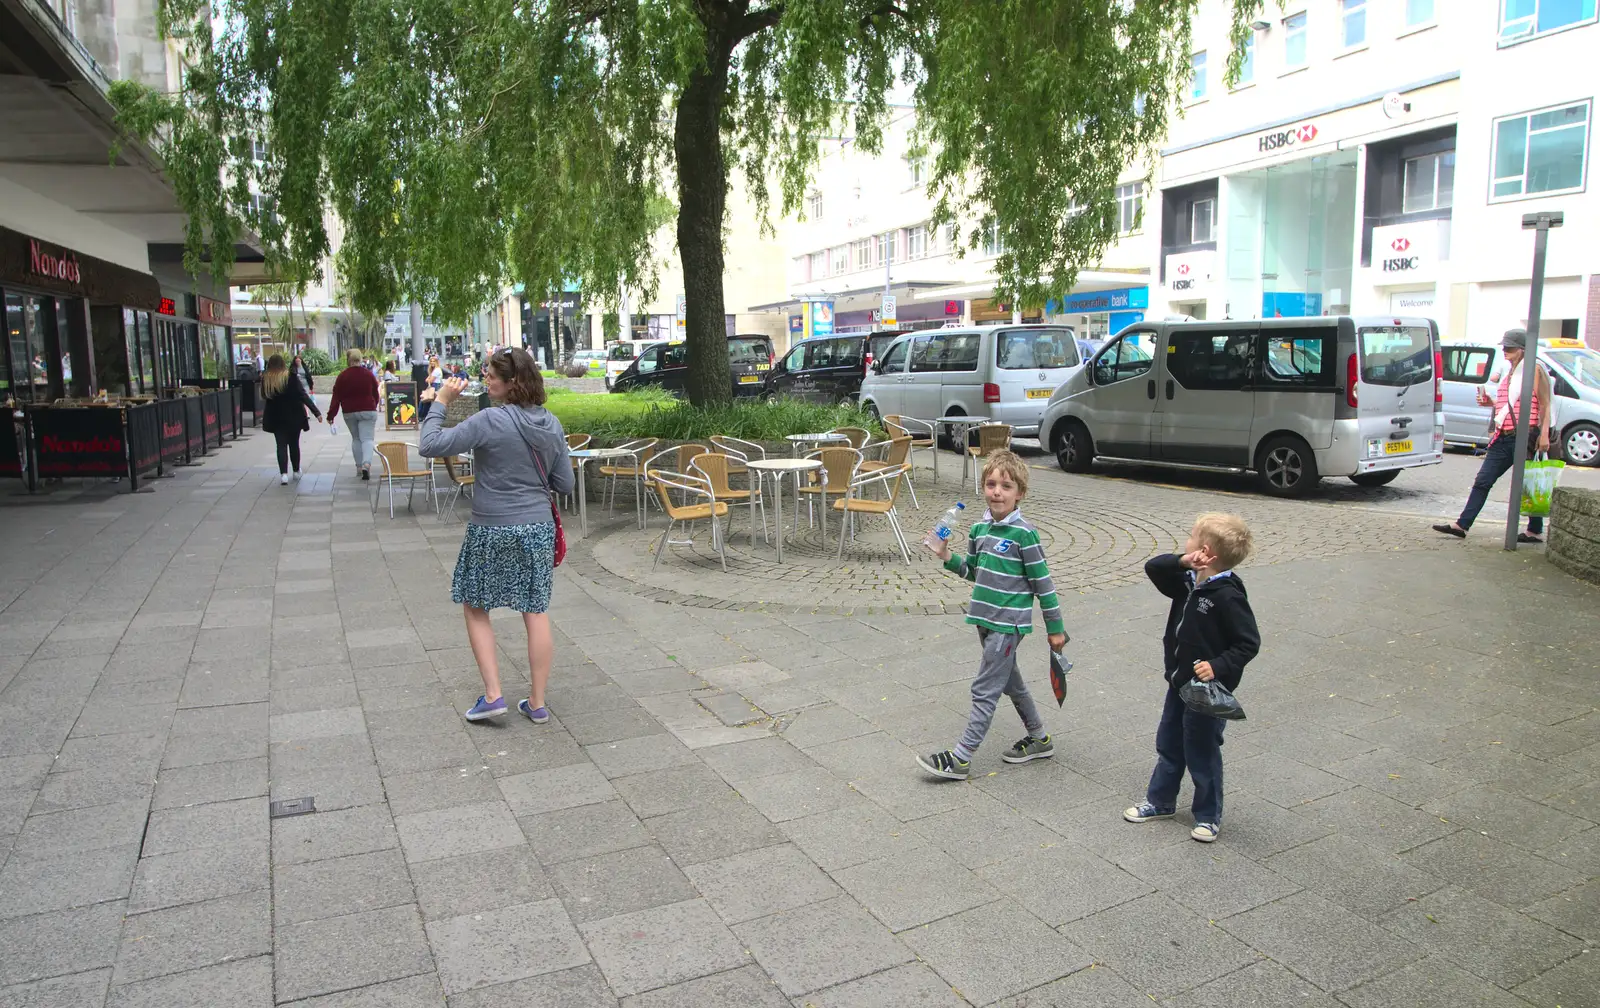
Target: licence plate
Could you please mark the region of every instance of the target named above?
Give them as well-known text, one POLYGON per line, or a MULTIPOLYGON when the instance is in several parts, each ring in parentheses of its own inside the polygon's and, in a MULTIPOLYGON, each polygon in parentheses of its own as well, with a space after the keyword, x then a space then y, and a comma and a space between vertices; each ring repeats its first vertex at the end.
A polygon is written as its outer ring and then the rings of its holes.
POLYGON ((1048 399, 1053 395, 1054 389, 1029 389, 1026 393, 1027 399, 1048 399))
POLYGON ((1384 447, 1385 454, 1393 455, 1391 454, 1410 453, 1413 449, 1413 442, 1409 440, 1402 441, 1391 441, 1386 443, 1384 447))
POLYGON ((756 375, 741 375, 738 379, 740 384, 752 384, 759 381, 759 377, 756 375))

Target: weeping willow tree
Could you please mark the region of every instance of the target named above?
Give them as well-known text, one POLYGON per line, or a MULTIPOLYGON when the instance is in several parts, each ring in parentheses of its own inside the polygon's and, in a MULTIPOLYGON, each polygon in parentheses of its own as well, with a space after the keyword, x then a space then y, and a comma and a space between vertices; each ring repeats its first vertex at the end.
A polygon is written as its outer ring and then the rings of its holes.
MULTIPOLYGON (((798 210, 823 137, 845 131, 867 152, 880 150, 890 95, 909 93, 917 110, 917 145, 932 154, 929 188, 937 223, 958 222, 969 247, 992 225, 1006 249, 996 264, 1000 296, 1036 305, 1071 288, 1080 265, 1096 263, 1116 233, 1114 190, 1119 175, 1161 140, 1189 71, 1190 25, 1198 0, 204 0, 159 0, 163 31, 181 43, 191 61, 182 93, 162 94, 125 82, 112 91, 124 130, 158 145, 189 219, 187 265, 226 277, 233 240, 247 226, 266 241, 270 268, 309 277, 330 250, 324 211, 337 213, 343 229, 340 282, 360 311, 378 315, 404 299, 420 299, 431 317, 459 322, 493 299, 508 279, 540 292, 576 279, 586 292, 654 291, 650 244, 663 198, 673 201, 687 308, 691 401, 706 404, 731 394, 724 341, 723 237, 730 170, 741 171, 761 218, 798 210)), ((1243 38, 1262 0, 1232 0, 1234 39, 1243 38)))

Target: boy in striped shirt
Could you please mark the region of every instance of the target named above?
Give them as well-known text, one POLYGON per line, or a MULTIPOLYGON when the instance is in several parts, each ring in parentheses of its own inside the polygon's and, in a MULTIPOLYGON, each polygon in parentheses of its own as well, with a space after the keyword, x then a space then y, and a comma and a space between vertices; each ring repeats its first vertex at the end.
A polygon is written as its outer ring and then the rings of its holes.
POLYGON ((1053 756, 1054 747, 1017 665, 1017 648, 1031 629, 1035 596, 1043 612, 1050 648, 1059 651, 1067 641, 1060 608, 1037 532, 1023 517, 1017 506, 1028 490, 1028 471, 1024 462, 1011 451, 999 451, 988 457, 982 472, 987 514, 970 528, 967 556, 953 556, 946 540, 935 550, 947 569, 975 583, 965 622, 977 626, 984 652, 972 688, 972 707, 968 726, 954 749, 916 758, 921 768, 938 777, 961 780, 970 776, 970 760, 986 736, 1001 694, 1011 697, 1028 733, 1001 756, 1009 764, 1053 756))

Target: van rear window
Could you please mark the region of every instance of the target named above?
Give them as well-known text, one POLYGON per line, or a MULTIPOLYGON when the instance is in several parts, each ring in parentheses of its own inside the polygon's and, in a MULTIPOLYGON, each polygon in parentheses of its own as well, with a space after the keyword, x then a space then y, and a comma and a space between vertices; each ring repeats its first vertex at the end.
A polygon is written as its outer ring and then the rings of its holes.
POLYGON ((728 350, 730 362, 737 364, 763 364, 768 363, 772 347, 769 340, 762 338, 735 338, 728 341, 728 350))
POLYGON ((1056 329, 1008 330, 1000 333, 997 340, 997 366, 1002 369, 1019 370, 1052 369, 1070 367, 1079 363, 1078 349, 1072 329, 1056 329))
POLYGON ((1384 326, 1362 328, 1358 336, 1361 352, 1361 380, 1366 384, 1407 387, 1433 380, 1433 350, 1429 329, 1425 327, 1384 326))

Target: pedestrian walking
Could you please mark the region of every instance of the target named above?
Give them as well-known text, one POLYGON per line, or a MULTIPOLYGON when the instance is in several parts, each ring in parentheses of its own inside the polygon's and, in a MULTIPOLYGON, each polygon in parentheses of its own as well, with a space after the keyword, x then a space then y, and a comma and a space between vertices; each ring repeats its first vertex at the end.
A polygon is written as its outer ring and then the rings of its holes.
POLYGON ((1191 680, 1217 681, 1232 691, 1238 688, 1245 665, 1258 654, 1261 639, 1242 581, 1232 569, 1248 557, 1252 547, 1251 532, 1240 517, 1210 512, 1197 517, 1181 554, 1152 557, 1144 569, 1155 588, 1171 600, 1163 642, 1166 695, 1156 735, 1157 761, 1148 785, 1146 800, 1127 809, 1122 816, 1129 822, 1142 823, 1174 816, 1181 784, 1186 770, 1194 783, 1192 840, 1214 842, 1220 834, 1223 806, 1223 719, 1188 708, 1178 690, 1191 680))
POLYGON ((1028 470, 1021 458, 1008 450, 990 454, 981 473, 988 512, 970 528, 966 556, 953 556, 948 541, 941 539, 935 552, 944 562, 944 568, 975 583, 965 622, 977 626, 983 655, 971 689, 972 703, 968 726, 954 748, 916 759, 926 772, 942 778, 964 780, 970 776, 970 760, 987 734, 1000 696, 1009 695, 1028 733, 1001 756, 1006 763, 1020 763, 1053 756, 1055 748, 1017 665, 1017 650, 1024 636, 1031 632, 1035 596, 1042 611, 1051 649, 1059 651, 1067 641, 1062 615, 1037 530, 1024 519, 1018 506, 1028 489, 1028 470))
POLYGON ((369 480, 378 414, 380 389, 376 378, 363 361, 359 350, 353 348, 346 351, 347 366, 336 378, 326 419, 332 429, 340 409, 344 410, 352 446, 352 453, 359 470, 360 480, 369 480))
MULTIPOLYGON (((1528 337, 1525 329, 1514 328, 1505 332, 1501 346, 1509 368, 1501 379, 1491 400, 1481 386, 1478 391, 1479 405, 1492 405, 1492 435, 1463 509, 1455 522, 1430 526, 1437 532, 1459 538, 1465 538, 1483 508, 1494 485, 1514 464, 1517 432, 1526 434, 1529 458, 1538 452, 1549 452, 1551 434, 1546 419, 1550 416, 1551 400, 1550 378, 1542 367, 1535 367, 1531 414, 1526 423, 1519 422, 1523 385, 1526 379, 1523 366, 1528 337)), ((1526 531, 1518 534, 1519 543, 1540 543, 1545 520, 1540 516, 1529 516, 1526 531)), ((1520 502, 1512 501, 1510 507, 1519 508, 1520 502)))
POLYGON ((314 392, 314 380, 300 353, 293 356, 291 371, 300 381, 305 391, 309 393, 314 392))
POLYGON ((287 366, 281 354, 274 354, 268 359, 262 381, 264 404, 262 422, 263 429, 274 435, 281 484, 288 484, 291 465, 295 481, 301 478, 300 434, 309 428, 308 410, 321 420, 321 413, 310 394, 287 366))
POLYGON ((446 407, 466 388, 466 381, 453 378, 422 393, 423 400, 440 404, 421 420, 420 453, 430 459, 473 452, 472 511, 452 579, 452 600, 462 605, 467 635, 484 684, 484 693, 464 717, 473 722, 507 714, 499 676, 490 610, 503 607, 522 612, 527 634, 531 693, 516 708, 537 725, 549 720, 545 696, 553 655, 553 641, 547 612, 550 605, 557 538, 554 495, 571 493, 575 483, 561 422, 543 406, 547 396, 537 364, 524 350, 512 349, 495 354, 485 363, 484 380, 489 396, 505 405, 477 412, 447 431, 443 426, 446 407))

